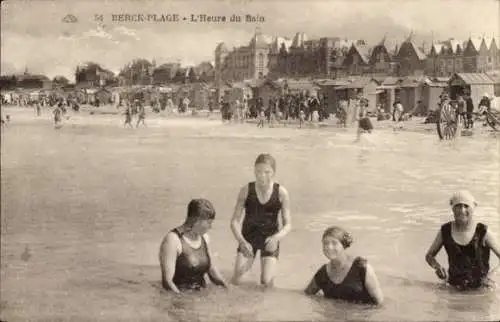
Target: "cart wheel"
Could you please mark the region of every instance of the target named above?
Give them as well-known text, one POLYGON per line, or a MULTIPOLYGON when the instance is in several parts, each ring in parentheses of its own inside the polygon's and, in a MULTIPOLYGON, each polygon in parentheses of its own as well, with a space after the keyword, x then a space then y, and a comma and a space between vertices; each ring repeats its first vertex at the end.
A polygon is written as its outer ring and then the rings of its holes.
POLYGON ((488 113, 487 111, 486 118, 487 124, 495 131, 500 131, 500 112, 494 111, 496 112, 489 111, 488 113))
POLYGON ((440 140, 450 140, 455 138, 457 131, 458 126, 456 114, 451 104, 446 104, 440 109, 439 116, 437 122, 437 130, 440 140))

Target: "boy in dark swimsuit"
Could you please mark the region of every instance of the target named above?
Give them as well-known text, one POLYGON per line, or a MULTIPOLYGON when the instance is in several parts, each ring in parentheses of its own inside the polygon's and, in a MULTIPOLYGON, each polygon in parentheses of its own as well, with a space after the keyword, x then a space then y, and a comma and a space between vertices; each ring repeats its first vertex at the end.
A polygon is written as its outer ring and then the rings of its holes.
POLYGON ((434 241, 428 251, 425 258, 428 264, 434 269, 436 274, 440 279, 445 280, 451 285, 460 290, 476 289, 485 286, 493 286, 494 282, 491 278, 500 267, 500 264, 494 270, 489 271, 489 263, 490 251, 491 249, 500 260, 500 247, 494 237, 494 234, 489 231, 486 225, 473 221, 473 214, 477 204, 473 196, 467 191, 460 191, 453 194, 450 200, 450 204, 454 215, 454 220, 442 225, 434 241), (435 257, 444 245, 448 258, 449 266, 448 271, 438 263, 435 257))
POLYGON ((313 295, 321 291, 326 298, 339 299, 351 302, 367 303, 372 304, 381 304, 383 301, 383 294, 381 290, 376 276, 372 267, 361 257, 353 257, 348 255, 345 251, 352 243, 352 236, 340 227, 333 226, 325 230, 322 238, 323 252, 330 262, 322 266, 316 273, 305 290, 306 294, 313 295))
POLYGON ((261 284, 272 287, 274 280, 275 270, 279 254, 279 242, 291 231, 291 220, 288 190, 273 181, 276 169, 276 161, 270 154, 260 154, 255 161, 255 173, 256 181, 248 183, 240 190, 231 223, 231 228, 238 243, 236 262, 232 282, 236 285, 246 272, 252 267, 257 251, 260 251, 261 263, 261 284), (279 223, 281 213, 282 228, 279 223))

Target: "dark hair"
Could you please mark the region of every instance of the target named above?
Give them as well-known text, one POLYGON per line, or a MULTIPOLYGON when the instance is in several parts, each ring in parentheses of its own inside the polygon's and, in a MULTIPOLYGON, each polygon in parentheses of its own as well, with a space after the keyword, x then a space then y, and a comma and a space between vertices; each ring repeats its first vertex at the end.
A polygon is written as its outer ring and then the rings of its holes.
POLYGON ((212 203, 206 199, 200 198, 198 199, 192 199, 189 203, 187 209, 187 215, 186 222, 190 222, 190 223, 194 222, 198 220, 211 220, 215 218, 216 212, 212 203))
POLYGON ((274 157, 267 153, 261 153, 263 154, 259 154, 255 161, 255 166, 259 164, 268 164, 276 173, 276 161, 274 158, 274 157))
POLYGON ((324 231, 322 238, 323 240, 327 237, 333 237, 339 240, 345 249, 349 247, 352 244, 353 240, 352 235, 342 228, 337 226, 331 226, 324 231))

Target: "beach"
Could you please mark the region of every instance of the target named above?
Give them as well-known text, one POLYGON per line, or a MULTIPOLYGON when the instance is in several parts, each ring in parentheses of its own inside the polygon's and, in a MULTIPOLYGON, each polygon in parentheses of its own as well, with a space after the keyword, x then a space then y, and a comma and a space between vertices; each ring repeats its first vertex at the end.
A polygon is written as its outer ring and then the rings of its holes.
MULTIPOLYGON (((226 321, 230 320, 275 321, 348 319, 362 321, 400 320, 420 321, 425 320, 492 320, 500 318, 499 290, 465 295, 454 293, 442 287, 424 260, 425 253, 441 224, 453 219, 447 201, 452 191, 466 187, 473 192, 478 201, 477 218, 498 234, 500 230, 498 188, 500 181, 498 139, 485 130, 452 142, 440 141, 431 124, 422 125, 416 119, 405 123, 406 130, 393 131, 390 121, 381 126, 375 121, 375 132, 358 143, 354 143, 355 129, 340 129, 333 126, 298 128, 294 126, 257 129, 255 124, 223 124, 219 118, 147 114, 146 127, 123 128, 124 117, 120 114, 90 113, 84 109, 78 114, 69 111, 60 129, 54 129, 50 111, 46 110, 38 118, 33 110, 6 107, 3 113, 11 115, 11 121, 2 131, 2 252, 1 319, 8 321, 99 321, 136 320, 159 321, 226 321), (172 295, 161 290, 158 257, 159 244, 166 233, 184 220, 190 198, 203 197, 213 201, 217 213, 210 236, 215 258, 224 276, 230 277, 237 245, 229 229, 229 222, 239 189, 253 178, 253 161, 260 152, 269 152, 277 158, 277 181, 286 186, 290 194, 293 229, 283 242, 275 290, 264 291, 257 286, 258 264, 243 284, 227 290, 212 288, 199 294, 172 295), (336 223, 352 232, 355 241, 348 252, 366 257, 376 270, 387 300, 382 308, 376 309, 304 296, 301 292, 316 270, 325 262, 320 240, 323 229, 336 223)), ((445 255, 442 251, 437 258, 445 264, 445 255)))

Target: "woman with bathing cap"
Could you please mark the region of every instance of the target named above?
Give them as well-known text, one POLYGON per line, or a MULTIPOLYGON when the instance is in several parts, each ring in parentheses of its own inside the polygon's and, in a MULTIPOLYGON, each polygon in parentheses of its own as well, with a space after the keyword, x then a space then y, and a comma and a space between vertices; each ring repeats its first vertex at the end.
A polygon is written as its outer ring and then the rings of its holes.
POLYGON ((256 180, 245 185, 240 189, 231 223, 231 228, 239 245, 237 251, 234 274, 232 281, 236 285, 246 272, 252 267, 256 252, 260 250, 261 264, 261 284, 272 287, 274 280, 275 270, 279 254, 279 243, 291 230, 290 202, 287 190, 283 186, 273 181, 276 170, 276 160, 269 154, 260 154, 255 161, 254 170, 256 180), (278 222, 281 215, 282 225, 278 222))
POLYGON ((305 290, 306 294, 313 295, 321 291, 326 298, 339 299, 352 302, 371 304, 381 304, 383 301, 383 295, 377 277, 371 265, 367 263, 366 259, 359 257, 353 257, 347 254, 345 250, 352 244, 352 236, 341 227, 333 226, 325 230, 322 238, 323 250, 324 255, 329 259, 328 263, 323 265, 316 273, 305 290))
POLYGON ((221 275, 213 263, 213 257, 209 247, 209 241, 207 233, 210 228, 215 217, 215 211, 211 202, 205 199, 194 199, 189 202, 187 213, 187 217, 184 223, 180 226, 172 230, 166 235, 161 244, 159 256, 162 276, 162 284, 165 289, 178 293, 182 290, 197 290, 206 287, 206 283, 205 276, 207 275, 214 284, 226 287, 226 283, 221 275))
POLYGON ((450 205, 452 209, 454 220, 442 225, 434 241, 430 247, 425 257, 428 264, 434 269, 436 274, 440 279, 445 280, 451 285, 461 290, 477 289, 483 286, 494 286, 494 282, 490 279, 493 275, 500 267, 500 265, 491 271, 489 269, 490 250, 492 250, 500 260, 500 248, 492 233, 487 226, 482 223, 474 221, 474 211, 477 205, 476 201, 470 192, 466 191, 458 191, 453 194, 450 199, 450 205), (435 257, 443 245, 448 257, 448 271, 438 263, 435 257))

